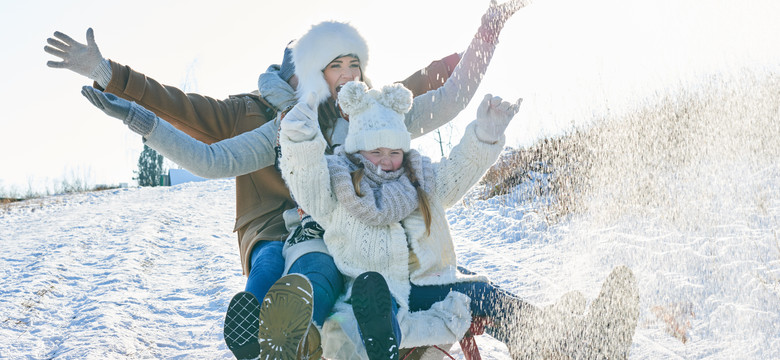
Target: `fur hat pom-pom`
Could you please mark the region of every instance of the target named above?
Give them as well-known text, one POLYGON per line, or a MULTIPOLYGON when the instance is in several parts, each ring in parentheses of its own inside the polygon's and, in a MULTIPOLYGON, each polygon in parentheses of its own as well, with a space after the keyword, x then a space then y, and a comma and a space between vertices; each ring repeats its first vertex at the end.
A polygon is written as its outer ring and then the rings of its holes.
POLYGON ((366 110, 370 106, 371 98, 366 96, 366 94, 369 90, 367 85, 365 83, 356 81, 350 81, 345 84, 338 93, 338 101, 339 105, 344 112, 350 116, 353 116, 366 110))

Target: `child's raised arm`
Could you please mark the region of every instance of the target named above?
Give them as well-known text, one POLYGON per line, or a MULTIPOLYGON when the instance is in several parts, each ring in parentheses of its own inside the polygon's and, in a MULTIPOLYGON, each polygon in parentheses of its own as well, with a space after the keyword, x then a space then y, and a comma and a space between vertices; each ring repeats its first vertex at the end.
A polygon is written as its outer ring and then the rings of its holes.
POLYGON ((327 216, 337 204, 331 189, 330 174, 324 153, 327 144, 319 129, 317 109, 308 101, 301 101, 286 114, 281 121, 279 133, 279 140, 282 154, 279 161, 279 165, 282 175, 288 186, 294 199, 303 210, 318 220, 327 216))
POLYGON ((477 119, 467 127, 459 144, 452 149, 449 156, 436 165, 436 195, 445 208, 452 206, 478 181, 495 161, 503 148, 505 140, 504 132, 511 120, 518 111, 522 98, 514 103, 505 102, 499 97, 487 94, 477 110, 477 119))

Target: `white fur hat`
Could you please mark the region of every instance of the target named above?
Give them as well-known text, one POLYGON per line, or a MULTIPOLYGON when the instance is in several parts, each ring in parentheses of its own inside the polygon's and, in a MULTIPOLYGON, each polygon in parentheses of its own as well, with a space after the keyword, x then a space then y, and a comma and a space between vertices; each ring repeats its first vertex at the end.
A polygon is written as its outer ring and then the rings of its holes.
MULTIPOLYGON (((315 25, 305 34, 298 39, 293 46, 292 52, 295 72, 298 78, 297 96, 299 100, 311 93, 315 94, 318 104, 330 98, 329 87, 323 76, 322 70, 331 62, 338 57, 348 55, 355 55, 360 61, 361 69, 364 74, 369 60, 367 43, 357 30, 346 22, 327 21, 315 25)), ((365 82, 365 75, 362 76, 365 82)))
POLYGON ((381 90, 371 89, 363 82, 352 81, 345 84, 339 93, 339 103, 343 111, 349 115, 349 129, 344 145, 346 153, 353 153, 363 150, 371 150, 383 147, 393 149, 401 149, 405 152, 410 150, 411 137, 404 123, 404 114, 410 110, 412 103, 412 92, 400 84, 396 84, 384 86, 381 90))

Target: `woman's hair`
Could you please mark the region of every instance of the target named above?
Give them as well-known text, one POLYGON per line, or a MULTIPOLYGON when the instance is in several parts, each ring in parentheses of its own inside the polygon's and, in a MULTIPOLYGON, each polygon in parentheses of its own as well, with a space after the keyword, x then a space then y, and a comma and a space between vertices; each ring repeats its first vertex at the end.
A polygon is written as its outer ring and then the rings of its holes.
MULTIPOLYGON (((432 221, 431 211, 426 192, 422 188, 420 185, 416 175, 413 170, 408 156, 405 153, 402 165, 411 183, 412 183, 416 190, 418 201, 418 206, 423 217, 424 222, 426 226, 426 236, 430 236, 430 228, 432 221)), ((357 195, 361 197, 365 195, 360 188, 360 183, 364 175, 365 170, 362 164, 359 168, 351 173, 352 181, 357 195)))

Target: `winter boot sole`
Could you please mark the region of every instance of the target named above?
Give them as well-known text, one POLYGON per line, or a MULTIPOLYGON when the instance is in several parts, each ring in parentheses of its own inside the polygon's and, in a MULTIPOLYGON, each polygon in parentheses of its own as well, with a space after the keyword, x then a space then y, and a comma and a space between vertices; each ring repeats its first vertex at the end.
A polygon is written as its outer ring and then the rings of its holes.
POLYGON ((260 347, 257 340, 257 336, 259 328, 259 318, 260 304, 254 295, 248 292, 240 292, 232 298, 227 310, 224 325, 224 338, 227 346, 236 357, 238 359, 252 359, 257 357, 260 352, 260 347))
POLYGON ((352 288, 352 307, 370 360, 399 360, 398 340, 393 331, 392 296, 385 280, 381 275, 375 272, 368 272, 357 276, 352 288))
POLYGON ((296 358, 300 342, 305 336, 312 320, 313 293, 311 283, 304 277, 297 274, 290 274, 281 278, 271 287, 260 305, 258 341, 260 348, 260 358, 271 360, 287 360, 296 358))

